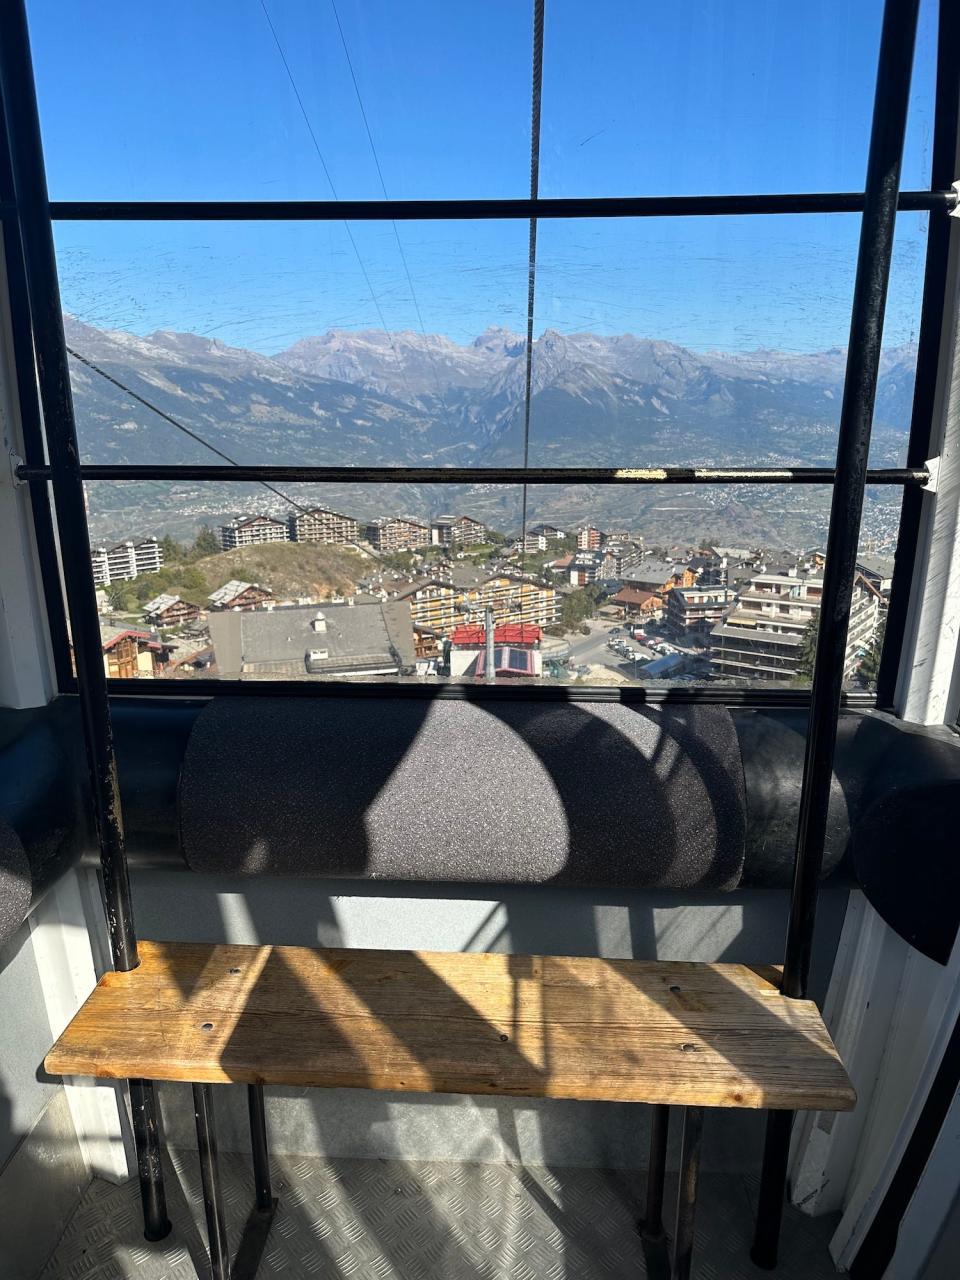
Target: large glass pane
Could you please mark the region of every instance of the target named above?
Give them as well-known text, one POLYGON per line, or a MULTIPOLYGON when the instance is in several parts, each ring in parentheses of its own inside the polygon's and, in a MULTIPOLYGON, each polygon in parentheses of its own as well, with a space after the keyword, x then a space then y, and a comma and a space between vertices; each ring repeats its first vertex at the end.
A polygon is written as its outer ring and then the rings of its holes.
MULTIPOLYGON (((57 239, 81 445, 88 462, 212 461, 213 454, 107 380, 112 376, 237 462, 519 466, 524 456, 526 225, 516 220, 474 223, 242 224, 59 224, 57 239)), ((529 455, 532 465, 825 465, 834 461, 859 225, 855 214, 810 217, 544 221, 540 228, 529 455)), ((891 465, 904 456, 913 385, 927 215, 903 214, 899 220, 888 306, 873 452, 874 465, 891 465)))
MULTIPOLYGON (((69 345, 103 374, 74 358, 71 371, 85 462, 217 462, 210 452, 106 380, 107 373, 240 463, 478 465, 516 412, 525 325, 527 227, 521 220, 474 223, 377 223, 59 224, 55 230, 69 345)), ((509 463, 523 461, 519 444, 509 463)))
MULTIPOLYGON (((518 486, 283 486, 283 493, 250 484, 151 484, 90 482, 87 493, 105 656, 111 674, 124 678, 345 679, 485 683, 486 623, 493 611, 495 679, 514 683, 665 687, 803 687, 808 685, 819 609, 829 492, 820 488, 645 486, 533 486, 528 490, 526 537, 521 539, 523 496, 518 486)), ((869 494, 847 665, 847 687, 865 688, 875 673, 877 635, 882 627, 898 507, 895 494, 883 490, 869 494)))
POLYGON ((512 0, 484 0, 484 4, 450 4, 432 0, 400 5, 388 0, 338 0, 315 5, 307 0, 211 0, 132 5, 118 0, 29 0, 29 16, 51 194, 54 199, 330 199, 414 198, 524 195, 529 173, 531 28, 529 8, 512 0))
MULTIPOLYGON (((538 261, 530 459, 534 465, 832 465, 835 458, 860 223, 857 215, 817 216, 556 220, 539 225, 538 261)), ((904 452, 910 418, 927 215, 905 214, 899 218, 884 337, 884 360, 877 405, 875 465, 889 465, 904 452)))
MULTIPOLYGON (((802 0, 797 4, 766 0, 694 0, 672 5, 637 4, 627 0, 599 0, 587 9, 577 0, 552 0, 545 28, 541 192, 553 196, 680 194, 863 190, 883 6, 882 0, 802 0)), ((906 188, 929 186, 936 42, 936 2, 923 0, 903 176, 906 188)))

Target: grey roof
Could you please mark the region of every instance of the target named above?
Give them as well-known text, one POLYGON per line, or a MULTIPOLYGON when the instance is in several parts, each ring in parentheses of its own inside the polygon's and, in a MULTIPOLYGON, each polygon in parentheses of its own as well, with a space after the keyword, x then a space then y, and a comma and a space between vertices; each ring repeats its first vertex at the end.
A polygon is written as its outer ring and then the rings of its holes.
POLYGON ((647 558, 625 570, 623 576, 625 580, 640 582, 654 581, 662 583, 672 576, 678 571, 675 564, 651 558, 647 558))
POLYGON ((857 558, 857 567, 876 576, 887 577, 892 577, 894 566, 893 559, 874 555, 862 555, 857 558))
POLYGON ((147 614, 159 612, 180 601, 179 595, 161 594, 146 603, 143 607, 143 612, 147 614))
POLYGON ((306 676, 305 657, 310 650, 327 650, 328 657, 314 662, 316 674, 346 674, 372 669, 395 669, 413 656, 412 625, 407 607, 406 629, 399 610, 391 614, 389 625, 379 602, 359 605, 342 604, 211 615, 209 626, 221 676, 306 676), (315 632, 311 625, 320 612, 326 621, 326 631, 315 632))
POLYGON ((233 599, 254 584, 249 583, 238 580, 230 580, 207 597, 214 604, 225 603, 233 599))

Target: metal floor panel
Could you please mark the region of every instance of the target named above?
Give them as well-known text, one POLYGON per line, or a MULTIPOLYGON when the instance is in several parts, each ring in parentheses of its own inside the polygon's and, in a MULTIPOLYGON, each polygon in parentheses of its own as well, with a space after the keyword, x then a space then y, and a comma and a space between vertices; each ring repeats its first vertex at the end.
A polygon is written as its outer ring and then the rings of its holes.
MULTIPOLYGON (((635 1222, 643 1188, 643 1174, 571 1168, 287 1157, 273 1159, 274 1189, 281 1201, 257 1279, 369 1280, 642 1280, 647 1274, 635 1222)), ((174 1230, 167 1240, 152 1246, 143 1241, 137 1180, 118 1187, 98 1180, 88 1188, 39 1280, 207 1280, 197 1153, 174 1152, 167 1167, 167 1193, 174 1230)), ((753 1180, 733 1175, 703 1175, 698 1208, 694 1280, 755 1280, 762 1275, 747 1259, 756 1189, 753 1180)), ((836 1275, 826 1247, 835 1219, 810 1219, 790 1209, 785 1216, 779 1275, 784 1280, 822 1280, 836 1275)), ((231 1250, 235 1247, 253 1196, 250 1166, 242 1155, 221 1156, 231 1250)), ((671 1204, 676 1182, 668 1178, 667 1205, 671 1204)))

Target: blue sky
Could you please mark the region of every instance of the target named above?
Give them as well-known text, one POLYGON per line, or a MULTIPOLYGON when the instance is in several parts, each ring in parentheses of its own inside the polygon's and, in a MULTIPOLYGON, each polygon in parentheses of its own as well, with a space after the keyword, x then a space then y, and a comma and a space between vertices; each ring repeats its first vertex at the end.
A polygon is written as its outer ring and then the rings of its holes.
MULTIPOLYGON (((552 196, 856 189, 863 184, 882 0, 696 0, 668 5, 649 0, 546 0, 541 193, 552 196)), ((151 6, 108 0, 28 0, 51 197, 55 198, 330 198, 330 188, 259 0, 171 0, 151 6)), ((342 225, 59 224, 57 234, 64 306, 91 323, 143 332, 162 327, 189 330, 268 352, 330 327, 410 329, 424 328, 465 342, 492 323, 524 328, 526 226, 507 223, 397 225, 416 293, 412 298, 392 225, 353 224, 361 265, 342 225)), ((638 333, 702 349, 821 349, 846 342, 859 219, 835 216, 541 223, 536 328, 638 333)), ((531 14, 525 0, 335 0, 389 197, 496 197, 528 193, 531 14)), ((265 0, 338 196, 375 199, 382 193, 330 0, 265 0)), ((923 0, 904 175, 907 187, 928 186, 936 6, 923 0)), ((901 215, 886 337, 892 345, 916 336, 925 224, 921 215, 901 215)))

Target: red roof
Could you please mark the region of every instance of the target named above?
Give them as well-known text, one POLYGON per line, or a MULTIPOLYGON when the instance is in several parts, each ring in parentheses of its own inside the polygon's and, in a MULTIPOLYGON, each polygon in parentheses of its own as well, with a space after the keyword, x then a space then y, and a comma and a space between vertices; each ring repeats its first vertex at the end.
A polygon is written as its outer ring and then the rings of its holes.
MULTIPOLYGON (((494 642, 498 645, 531 645, 541 642, 542 630, 538 625, 509 623, 494 626, 494 642)), ((450 639, 452 644, 459 647, 482 647, 485 643, 485 627, 473 625, 461 625, 453 629, 450 639)))

